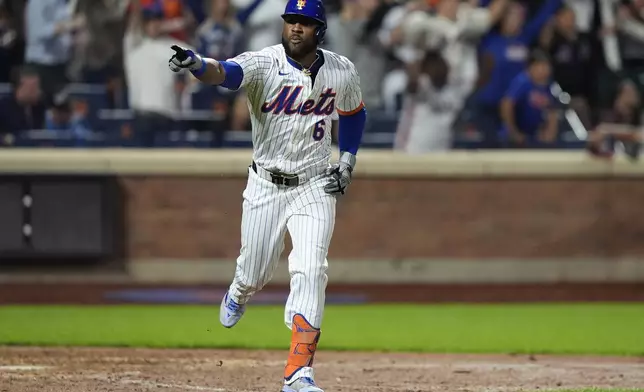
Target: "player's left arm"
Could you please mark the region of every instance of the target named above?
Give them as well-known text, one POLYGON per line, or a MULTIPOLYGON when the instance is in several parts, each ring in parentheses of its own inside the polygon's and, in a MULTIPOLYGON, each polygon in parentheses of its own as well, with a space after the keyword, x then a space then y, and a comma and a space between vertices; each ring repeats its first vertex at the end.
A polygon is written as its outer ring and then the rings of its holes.
POLYGON ((352 173, 356 164, 356 156, 360 146, 366 122, 366 110, 363 103, 359 76, 355 68, 352 63, 348 77, 345 84, 338 92, 336 100, 336 109, 339 115, 338 124, 338 142, 340 153, 340 158, 338 163, 331 168, 330 173, 331 177, 329 182, 325 187, 326 193, 339 193, 344 194, 346 187, 351 183, 352 173))

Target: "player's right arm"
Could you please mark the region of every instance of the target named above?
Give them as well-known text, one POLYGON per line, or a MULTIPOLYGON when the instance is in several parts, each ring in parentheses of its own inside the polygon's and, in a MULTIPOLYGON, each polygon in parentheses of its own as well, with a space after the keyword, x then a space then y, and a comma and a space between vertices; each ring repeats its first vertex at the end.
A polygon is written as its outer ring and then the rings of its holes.
POLYGON ((183 69, 187 69, 199 80, 204 83, 212 85, 218 85, 232 90, 236 90, 253 82, 257 77, 259 73, 258 60, 251 52, 246 52, 226 61, 220 61, 210 58, 203 57, 191 50, 174 45, 171 48, 176 52, 169 61, 169 66, 172 71, 177 72, 183 69))

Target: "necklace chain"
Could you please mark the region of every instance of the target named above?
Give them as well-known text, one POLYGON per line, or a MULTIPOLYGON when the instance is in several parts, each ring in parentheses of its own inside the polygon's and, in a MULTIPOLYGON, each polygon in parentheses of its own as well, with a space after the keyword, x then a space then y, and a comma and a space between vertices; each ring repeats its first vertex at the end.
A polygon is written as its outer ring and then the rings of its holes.
POLYGON ((300 62, 298 62, 291 58, 292 60, 298 64, 302 68, 302 72, 303 72, 305 76, 311 76, 311 72, 310 70, 316 63, 319 59, 319 54, 316 53, 316 58, 308 68, 303 66, 300 62))

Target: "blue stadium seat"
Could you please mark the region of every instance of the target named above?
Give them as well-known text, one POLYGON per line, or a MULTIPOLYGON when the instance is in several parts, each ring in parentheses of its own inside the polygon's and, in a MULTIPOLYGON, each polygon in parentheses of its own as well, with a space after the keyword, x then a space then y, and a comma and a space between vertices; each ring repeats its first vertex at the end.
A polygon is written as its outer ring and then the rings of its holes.
POLYGON ((74 147, 78 144, 71 133, 72 132, 64 131, 38 130, 30 130, 26 131, 23 131, 19 133, 15 143, 16 147, 74 147))
POLYGON ((109 107, 109 100, 106 86, 93 84, 80 84, 72 83, 67 86, 65 90, 69 95, 75 109, 86 112, 90 124, 94 124, 97 120, 96 115, 100 110, 105 109, 109 107))
POLYGON ((363 135, 361 147, 365 148, 382 149, 392 149, 395 136, 395 134, 390 132, 370 132, 363 135))
POLYGON ((226 131, 223 135, 223 139, 222 146, 225 148, 252 148, 252 135, 250 131, 226 131))
POLYGON ((215 136, 215 132, 211 131, 200 131, 192 130, 186 131, 176 130, 169 132, 161 132, 155 135, 155 147, 170 148, 211 148, 216 138, 215 136))
MULTIPOLYGON (((156 135, 155 145, 164 148, 182 147, 209 148, 222 146, 221 131, 217 130, 221 118, 208 110, 194 110, 176 117, 174 132, 166 133, 160 133, 156 135)), ((98 128, 107 135, 107 143, 114 146, 135 147, 139 145, 134 127, 134 114, 133 110, 111 109, 103 109, 98 112, 98 128)))
POLYGON ((190 95, 190 100, 191 108, 195 110, 212 110, 213 104, 214 98, 215 100, 214 88, 206 88, 200 87, 193 91, 190 95))
POLYGON ((7 83, 0 83, 0 99, 10 96, 12 93, 12 88, 11 84, 7 83))
POLYGON ((133 122, 134 116, 132 110, 114 109, 103 109, 98 111, 97 116, 97 130, 101 132, 105 135, 105 145, 110 146, 133 147, 137 147, 137 141, 134 136, 133 122))
POLYGON ((459 150, 463 149, 465 150, 480 149, 483 138, 480 132, 475 129, 471 128, 466 128, 464 129, 456 130, 454 135, 452 148, 459 150))
POLYGON ((367 121, 365 128, 365 133, 395 133, 397 127, 398 121, 398 117, 397 115, 380 111, 374 111, 372 112, 368 112, 367 121))

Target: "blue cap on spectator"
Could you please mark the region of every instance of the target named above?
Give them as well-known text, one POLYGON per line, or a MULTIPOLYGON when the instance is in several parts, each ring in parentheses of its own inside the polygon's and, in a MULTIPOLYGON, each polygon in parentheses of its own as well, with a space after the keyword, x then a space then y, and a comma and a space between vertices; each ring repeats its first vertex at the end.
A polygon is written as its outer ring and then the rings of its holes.
POLYGON ((142 17, 146 19, 156 19, 163 18, 164 14, 163 9, 162 9, 160 4, 155 2, 151 5, 143 7, 142 8, 142 17))

